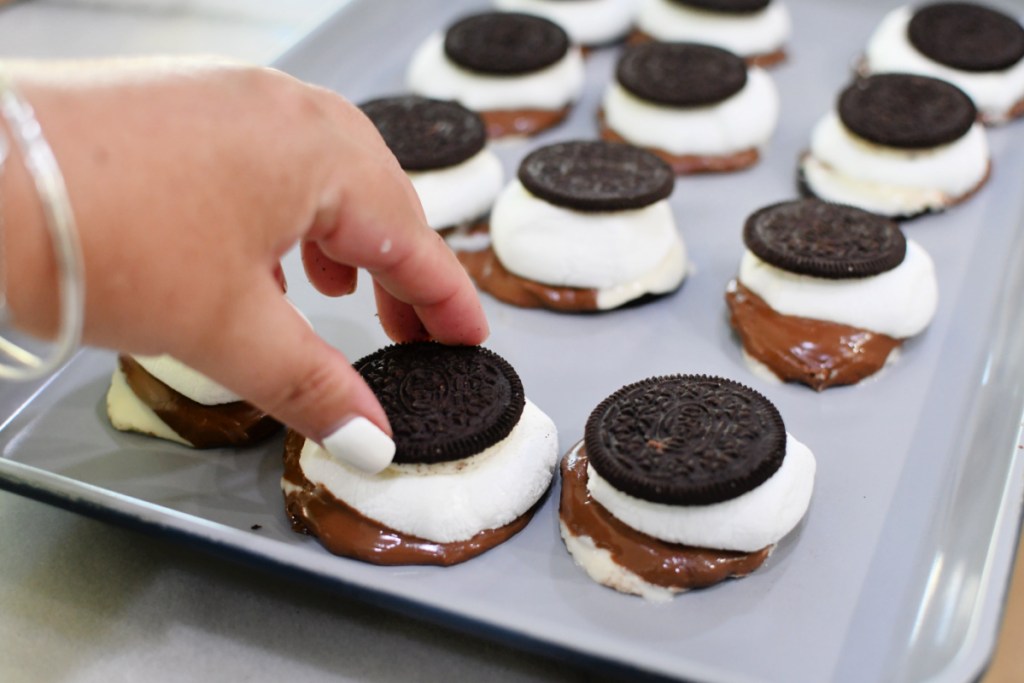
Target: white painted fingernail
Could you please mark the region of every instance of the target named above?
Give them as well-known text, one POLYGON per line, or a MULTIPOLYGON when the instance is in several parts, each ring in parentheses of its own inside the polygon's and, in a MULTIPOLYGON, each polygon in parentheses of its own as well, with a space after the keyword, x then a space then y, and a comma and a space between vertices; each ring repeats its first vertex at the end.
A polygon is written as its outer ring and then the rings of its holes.
POLYGON ((377 473, 383 470, 392 462, 396 448, 393 440, 367 418, 359 416, 345 422, 340 428, 323 439, 322 444, 325 450, 334 458, 367 473, 377 473))

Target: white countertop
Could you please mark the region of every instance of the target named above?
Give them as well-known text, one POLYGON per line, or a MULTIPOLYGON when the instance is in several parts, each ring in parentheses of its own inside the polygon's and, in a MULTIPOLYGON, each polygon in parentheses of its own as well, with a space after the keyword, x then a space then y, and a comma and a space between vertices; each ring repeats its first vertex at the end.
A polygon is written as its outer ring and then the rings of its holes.
MULTIPOLYGON (((223 681, 479 681, 594 680, 594 676, 551 661, 425 624, 194 551, 171 541, 154 538, 0 491, 0 682, 223 681)), ((65 58, 154 53, 219 52, 262 64, 270 61, 343 0, 29 0, 0 9, 0 56, 65 58)))

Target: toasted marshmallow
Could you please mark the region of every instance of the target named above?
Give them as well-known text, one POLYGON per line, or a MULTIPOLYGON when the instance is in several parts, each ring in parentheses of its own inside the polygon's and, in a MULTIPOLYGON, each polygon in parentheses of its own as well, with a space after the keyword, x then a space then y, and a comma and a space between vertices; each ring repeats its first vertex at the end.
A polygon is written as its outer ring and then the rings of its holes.
POLYGON ((514 180, 500 194, 491 213, 491 237, 493 250, 507 270, 524 278, 549 285, 608 290, 607 305, 622 297, 613 292, 644 290, 650 293, 664 293, 677 287, 686 274, 686 251, 675 225, 671 209, 665 199, 639 209, 601 212, 582 212, 554 205, 533 195, 518 180, 514 180))
POLYGON ((938 288, 933 261, 926 251, 913 240, 908 239, 905 259, 895 268, 876 275, 845 279, 830 279, 792 273, 767 263, 748 250, 742 255, 738 276, 740 282, 766 302, 772 309, 781 314, 834 322, 887 335, 901 340, 922 332, 931 321, 937 308, 938 288))
POLYGON ((892 10, 885 15, 868 41, 862 67, 866 73, 900 72, 920 74, 945 80, 957 86, 970 97, 986 122, 997 123, 1006 121, 1012 109, 1024 99, 1024 59, 1006 69, 986 72, 972 72, 952 68, 937 62, 924 55, 915 48, 908 38, 908 26, 916 10, 909 6, 902 6, 892 10))
POLYGON ((932 210, 945 208, 969 195, 984 182, 988 174, 990 154, 984 127, 977 122, 958 140, 929 149, 903 149, 875 144, 855 135, 843 125, 834 109, 820 120, 812 132, 810 151, 800 162, 805 183, 817 197, 827 201, 846 204, 888 216, 909 216, 932 210))
POLYGON ((642 0, 636 20, 636 25, 639 30, 657 40, 665 42, 696 42, 722 47, 744 57, 770 54, 782 50, 790 35, 791 25, 788 9, 778 0, 773 0, 762 10, 750 13, 733 13, 715 12, 674 3, 669 0, 642 0))
POLYGON ((504 182, 504 170, 500 161, 491 149, 486 147, 475 155, 463 162, 448 167, 423 171, 411 171, 407 173, 424 209, 428 225, 436 229, 462 226, 485 215, 490 209, 504 182))
POLYGON ((644 534, 669 542, 698 547, 753 552, 775 544, 798 524, 809 506, 816 467, 814 456, 806 446, 787 433, 786 452, 781 466, 769 479, 753 489, 735 498, 708 505, 670 505, 645 501, 617 490, 588 465, 588 491, 593 498, 624 524, 644 534))
POLYGON ((741 90, 723 101, 710 105, 694 107, 673 107, 643 100, 629 92, 616 81, 609 84, 603 99, 603 110, 606 124, 630 143, 643 147, 660 149, 675 155, 690 155, 723 156, 754 148, 763 149, 770 139, 778 121, 779 99, 773 80, 763 69, 755 67, 748 70, 747 82, 741 90))
POLYGON ((637 0, 575 0, 571 3, 554 0, 495 0, 495 7, 505 11, 517 11, 544 17, 561 26, 567 33, 573 42, 581 45, 596 46, 613 42, 625 36, 632 24, 636 11, 637 0))
POLYGON ((151 375, 179 393, 196 402, 205 405, 217 405, 239 401, 241 397, 194 369, 167 355, 158 356, 133 356, 131 357, 151 375))
POLYGON ((571 46, 563 58, 549 66, 534 72, 519 75, 497 76, 470 71, 452 62, 444 52, 444 33, 438 32, 428 37, 413 55, 407 75, 407 85, 413 93, 442 100, 454 100, 477 112, 532 109, 559 110, 573 103, 581 95, 584 79, 583 59, 579 47, 571 46))
POLYGON ((367 474, 333 458, 314 442, 307 439, 301 453, 299 463, 304 476, 313 484, 325 487, 334 496, 367 517, 397 531, 439 543, 447 543, 466 540, 483 530, 501 527, 526 513, 540 498, 549 487, 558 458, 557 430, 552 420, 527 399, 520 421, 506 438, 470 458, 433 465, 393 464, 379 474, 367 474))

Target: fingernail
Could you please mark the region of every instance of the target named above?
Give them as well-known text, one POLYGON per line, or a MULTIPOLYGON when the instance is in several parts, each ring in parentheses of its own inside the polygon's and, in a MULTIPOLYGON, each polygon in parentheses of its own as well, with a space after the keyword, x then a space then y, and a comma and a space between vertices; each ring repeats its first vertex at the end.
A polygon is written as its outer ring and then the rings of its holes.
POLYGON ((322 440, 323 448, 334 458, 367 473, 375 474, 386 468, 392 461, 396 448, 393 440, 366 417, 358 416, 347 421, 337 430, 322 440))

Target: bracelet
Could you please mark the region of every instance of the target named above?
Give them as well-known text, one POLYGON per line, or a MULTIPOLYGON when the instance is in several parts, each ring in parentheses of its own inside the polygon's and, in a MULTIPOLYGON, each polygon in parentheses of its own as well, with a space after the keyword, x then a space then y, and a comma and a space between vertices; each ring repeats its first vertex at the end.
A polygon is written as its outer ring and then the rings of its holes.
MULTIPOLYGON (((48 356, 42 357, 0 335, 0 378, 18 380, 38 379, 54 371, 67 361, 79 346, 83 327, 85 294, 83 258, 74 217, 65 183, 53 152, 46 140, 31 105, 21 97, 9 79, 0 77, 0 113, 7 122, 14 141, 21 153, 25 167, 32 179, 43 210, 58 268, 60 315, 59 331, 48 356)), ((12 144, 0 132, 3 157, 0 161, 0 171, 12 144)), ((0 309, 4 308, 3 286, 6 273, 0 270, 0 309)), ((3 253, 0 249, 0 269, 4 264, 3 253)))

